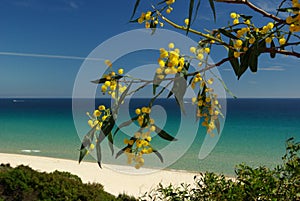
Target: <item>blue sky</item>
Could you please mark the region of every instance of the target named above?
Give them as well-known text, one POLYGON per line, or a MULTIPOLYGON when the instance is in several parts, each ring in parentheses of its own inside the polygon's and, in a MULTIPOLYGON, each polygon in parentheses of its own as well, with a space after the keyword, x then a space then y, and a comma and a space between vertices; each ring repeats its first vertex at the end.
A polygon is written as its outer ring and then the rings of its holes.
MULTIPOLYGON (((142 25, 128 23, 135 0, 103 1, 92 0, 88 1, 80 0, 2 0, 0 8, 0 98, 29 97, 49 97, 53 98, 64 97, 71 97, 75 79, 83 60, 93 49, 106 40, 120 33, 142 27, 142 25)), ((219 68, 220 74, 230 89, 239 97, 300 97, 300 78, 299 59, 277 55, 276 59, 270 59, 268 55, 264 55, 260 60, 259 71, 255 74, 248 72, 238 81, 228 63, 219 68)), ((202 1, 200 12, 193 26, 202 31, 206 28, 215 28, 219 25, 228 23, 230 12, 234 11, 242 13, 253 14, 247 8, 218 3, 216 5, 218 18, 217 23, 213 23, 211 11, 206 1, 202 1)), ((187 5, 178 0, 174 6, 174 13, 169 16, 176 21, 182 21, 187 15, 187 5)), ((272 10, 275 4, 272 0, 258 1, 253 2, 267 10, 272 10)), ((137 13, 147 10, 150 1, 144 1, 137 13)), ((223 52, 218 50, 212 53, 212 59, 218 59, 223 52)), ((258 23, 265 23, 265 19, 259 16, 258 23)), ((190 35, 194 40, 198 40, 196 36, 190 35)), ((134 61, 127 61, 129 66, 134 61)), ((172 29, 166 25, 165 29, 172 29)), ((144 58, 146 64, 148 58, 144 58)))

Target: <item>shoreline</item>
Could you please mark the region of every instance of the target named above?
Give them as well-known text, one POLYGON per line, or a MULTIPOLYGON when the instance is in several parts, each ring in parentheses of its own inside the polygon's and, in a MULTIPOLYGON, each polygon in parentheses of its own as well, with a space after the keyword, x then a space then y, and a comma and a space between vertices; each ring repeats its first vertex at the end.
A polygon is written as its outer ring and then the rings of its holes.
POLYGON ((116 196, 123 193, 137 197, 141 196, 146 192, 148 192, 154 188, 160 183, 164 185, 168 185, 171 183, 176 186, 178 186, 182 183, 194 184, 194 176, 199 173, 190 172, 183 170, 161 170, 146 168, 142 168, 138 170, 130 166, 126 166, 102 164, 102 169, 99 168, 97 163, 89 162, 83 162, 79 164, 78 161, 67 159, 54 158, 48 157, 27 155, 3 153, 0 153, 0 163, 6 164, 9 163, 11 167, 15 167, 19 165, 23 165, 28 166, 35 170, 42 172, 52 172, 56 170, 61 171, 69 172, 80 177, 83 183, 94 182, 102 184, 104 186, 104 190, 116 196))

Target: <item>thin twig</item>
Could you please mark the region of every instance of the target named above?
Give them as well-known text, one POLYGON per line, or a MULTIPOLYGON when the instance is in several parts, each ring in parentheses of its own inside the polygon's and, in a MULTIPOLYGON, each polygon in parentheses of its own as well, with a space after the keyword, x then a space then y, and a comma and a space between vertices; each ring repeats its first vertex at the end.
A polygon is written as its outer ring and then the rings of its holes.
POLYGON ((262 9, 256 6, 249 1, 247 0, 214 0, 217 2, 229 3, 234 4, 242 4, 246 5, 253 10, 261 14, 266 17, 270 18, 279 23, 282 24, 286 23, 285 20, 282 19, 274 15, 269 13, 262 9))

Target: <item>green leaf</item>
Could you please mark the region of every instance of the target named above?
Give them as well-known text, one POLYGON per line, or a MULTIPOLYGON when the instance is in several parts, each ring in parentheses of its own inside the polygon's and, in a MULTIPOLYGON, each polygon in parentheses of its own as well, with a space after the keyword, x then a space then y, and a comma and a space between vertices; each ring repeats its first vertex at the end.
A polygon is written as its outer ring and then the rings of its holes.
POLYGON ((188 34, 190 28, 193 11, 194 5, 194 0, 190 0, 189 7, 188 18, 189 22, 187 26, 187 29, 186 34, 188 34))
POLYGON ((97 158, 97 162, 100 168, 102 168, 101 163, 102 157, 101 150, 100 141, 97 141, 96 146, 97 158))
POLYGON ((115 122, 113 116, 114 115, 109 115, 111 116, 108 116, 105 120, 102 125, 101 130, 103 132, 104 136, 107 136, 112 130, 115 124, 115 122))
POLYGON ((258 44, 258 52, 259 54, 265 50, 266 48, 266 42, 263 38, 258 44))
POLYGON ((160 74, 155 73, 153 80, 153 95, 157 94, 156 93, 156 90, 159 85, 160 85, 163 80, 164 79, 159 79, 158 76, 161 75, 165 75, 163 76, 167 75, 163 72, 164 73, 160 74))
POLYGON ((104 83, 106 80, 106 78, 100 78, 102 79, 98 79, 90 82, 97 84, 104 83))
POLYGON ((177 141, 177 139, 170 135, 166 132, 160 128, 156 125, 154 125, 155 127, 155 132, 162 138, 169 141, 177 141))
MULTIPOLYGON (((104 82, 108 80, 106 78, 100 78, 102 79, 98 79, 90 82, 97 84, 104 83, 106 83, 104 82)), ((124 76, 120 75, 115 75, 117 76, 113 76, 112 79, 114 79, 118 80, 122 78, 124 76)))
POLYGON ((128 126, 134 121, 138 119, 138 116, 134 117, 131 119, 127 121, 120 124, 114 133, 114 137, 120 129, 124 127, 128 126))
POLYGON ((193 23, 195 21, 198 14, 198 11, 200 7, 201 0, 198 0, 197 6, 196 7, 196 11, 194 12, 196 12, 194 16, 193 23))
POLYGON ((180 73, 177 73, 175 77, 174 83, 172 88, 172 92, 174 93, 176 101, 180 107, 181 111, 185 114, 184 103, 183 99, 186 92, 187 84, 186 80, 185 78, 180 76, 180 73))
POLYGON ((150 118, 149 114, 145 114, 144 117, 143 122, 141 126, 141 128, 145 128, 148 124, 150 120, 150 118))
MULTIPOLYGON (((234 71, 236 76, 238 76, 239 67, 239 63, 238 59, 234 57, 234 51, 233 49, 229 49, 228 54, 229 59, 230 57, 230 62, 232 67, 234 71)), ((230 43, 229 41, 230 46, 233 46, 233 42, 230 38, 230 43)))
POLYGON ((240 17, 244 18, 242 19, 248 20, 249 18, 249 20, 254 16, 249 16, 241 14, 240 13, 240 17))
POLYGON ((162 155, 157 151, 158 150, 153 149, 153 153, 156 154, 157 158, 158 157, 162 163, 164 162, 163 159, 162 155))
POLYGON ((215 124, 218 134, 220 134, 220 122, 218 117, 215 121, 215 124))
POLYGON ((252 46, 252 48, 248 49, 251 51, 249 57, 249 66, 251 71, 255 73, 256 72, 257 72, 258 57, 259 55, 256 48, 254 47, 256 46, 252 46))
MULTIPOLYGON (((130 148, 131 149, 133 145, 128 145, 122 149, 117 153, 115 157, 116 159, 121 155, 122 155, 127 148, 130 148)), ((137 139, 133 137, 131 137, 130 140, 133 140, 135 142, 137 139)))
POLYGON ((84 146, 80 151, 79 162, 80 163, 86 155, 87 155, 88 151, 84 146))
POLYGON ((128 21, 131 23, 135 23, 138 22, 139 17, 133 20, 128 21))
POLYGON ((128 145, 128 146, 125 147, 118 152, 115 157, 116 159, 121 155, 122 155, 127 148, 132 147, 128 145))
POLYGON ((114 154, 113 141, 113 137, 111 131, 108 135, 108 143, 112 153, 113 156, 114 154))
POLYGON ((245 73, 249 66, 249 55, 250 53, 249 49, 248 49, 245 54, 241 55, 240 58, 240 66, 238 72, 238 78, 239 80, 241 76, 245 73))
POLYGON ((218 29, 220 33, 221 33, 226 36, 232 39, 239 39, 229 31, 221 28, 219 29, 218 29))
POLYGON ((96 133, 96 127, 99 125, 95 125, 84 137, 82 141, 81 148, 80 147, 79 163, 80 163, 87 154, 88 153, 88 149, 92 142, 94 137, 95 131, 96 133))
POLYGON ((157 24, 155 24, 153 20, 150 22, 150 27, 152 31, 151 34, 152 36, 154 34, 156 30, 157 24))
POLYGON ((126 89, 121 95, 119 100, 118 105, 122 105, 121 104, 124 100, 133 82, 131 81, 127 88, 126 89))
POLYGON ((214 20, 215 22, 216 20, 216 13, 215 9, 214 0, 209 0, 210 6, 213 12, 214 20))
POLYGON ((229 90, 229 89, 223 80, 212 72, 211 70, 210 73, 212 73, 214 76, 214 78, 215 76, 222 85, 226 92, 232 96, 232 97, 236 99, 237 97, 233 94, 231 90, 229 90))
MULTIPOLYGON (((271 49, 273 50, 274 49, 275 51, 275 45, 274 40, 272 40, 270 46, 271 44, 271 49)), ((276 54, 276 52, 270 52, 270 56, 271 58, 275 58, 276 54)))
POLYGON ((258 56, 257 52, 253 51, 250 53, 249 60, 249 66, 251 71, 253 72, 257 72, 258 64, 258 56))
POLYGON ((132 13, 130 20, 133 18, 139 5, 140 1, 141 0, 137 0, 135 3, 133 12, 132 13))

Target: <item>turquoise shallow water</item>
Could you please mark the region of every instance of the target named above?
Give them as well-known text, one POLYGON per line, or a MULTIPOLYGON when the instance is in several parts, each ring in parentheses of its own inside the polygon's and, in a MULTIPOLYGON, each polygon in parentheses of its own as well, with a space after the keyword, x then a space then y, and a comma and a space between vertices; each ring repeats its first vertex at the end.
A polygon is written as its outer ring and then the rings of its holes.
MULTIPOLYGON (((162 165, 155 156, 147 156, 145 166, 157 168, 162 167, 193 171, 213 171, 233 175, 235 165, 244 162, 251 166, 265 165, 269 167, 274 167, 279 164, 284 153, 285 140, 292 136, 300 141, 300 99, 228 99, 227 104, 227 114, 223 131, 217 144, 211 153, 201 161, 198 156, 200 148, 206 135, 203 128, 199 128, 195 139, 191 140, 195 135, 196 122, 192 115, 183 116, 180 122, 181 114, 174 100, 158 100, 154 113, 156 121, 167 131, 177 136, 180 140, 171 143, 159 140, 157 136, 153 138, 153 145, 162 150, 165 161, 162 165), (186 126, 179 125, 182 121, 186 126), (185 129, 180 130, 181 126, 185 129)), ((80 143, 80 137, 89 129, 86 123, 87 118, 82 110, 82 124, 74 125, 72 113, 72 99, 27 99, 23 101, 15 101, 8 99, 0 99, 0 152, 36 155, 41 156, 57 157, 77 160, 80 143)), ((103 149, 103 162, 122 165, 127 162, 123 156, 116 160, 112 157, 106 144, 103 149)), ((126 133, 133 133, 136 128, 132 125, 116 136, 116 150, 123 147, 122 140, 126 133)), ((134 108, 142 105, 145 100, 137 99, 130 102, 130 106, 134 108)), ((192 113, 192 109, 187 102, 186 109, 188 113, 192 113)), ((118 124, 128 117, 121 114, 118 124)), ((97 100, 97 102, 108 104, 108 100, 97 100)), ((87 160, 94 160, 90 156, 87 160)), ((128 111, 132 115, 133 111, 128 111)))

